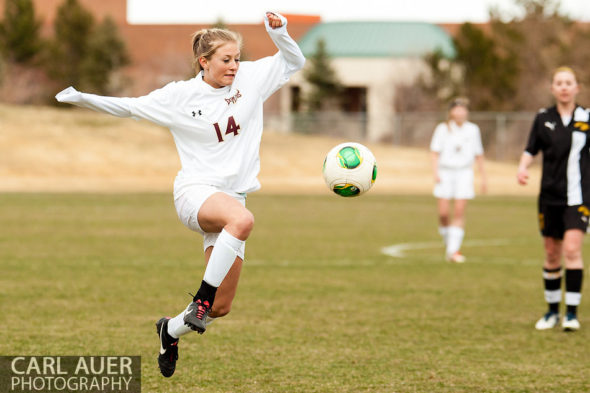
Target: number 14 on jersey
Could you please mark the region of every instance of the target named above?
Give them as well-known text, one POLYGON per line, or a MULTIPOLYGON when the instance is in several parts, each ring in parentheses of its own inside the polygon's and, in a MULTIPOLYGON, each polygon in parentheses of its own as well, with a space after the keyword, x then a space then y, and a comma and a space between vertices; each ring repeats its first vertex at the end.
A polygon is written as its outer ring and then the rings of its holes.
POLYGON ((229 116, 227 124, 225 134, 223 135, 218 122, 213 124, 218 140, 219 143, 224 142, 224 135, 233 134, 236 136, 239 134, 240 126, 239 124, 236 124, 235 119, 231 116, 229 116))

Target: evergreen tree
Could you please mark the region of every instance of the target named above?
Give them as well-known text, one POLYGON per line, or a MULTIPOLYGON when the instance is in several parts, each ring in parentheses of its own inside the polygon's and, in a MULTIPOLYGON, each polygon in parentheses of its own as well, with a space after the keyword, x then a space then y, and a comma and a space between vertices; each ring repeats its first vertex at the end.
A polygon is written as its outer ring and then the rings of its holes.
POLYGON ((66 86, 71 85, 79 86, 82 79, 82 65, 89 52, 89 47, 88 43, 94 26, 94 19, 91 13, 84 9, 77 0, 66 0, 58 9, 54 24, 55 34, 54 40, 52 44, 48 61, 49 70, 52 77, 66 86))
POLYGON ((35 17, 34 6, 32 0, 5 0, 4 17, 0 29, 0 47, 7 61, 21 64, 31 62, 40 51, 42 46, 39 33, 41 24, 35 17))
POLYGON ((129 63, 129 58, 124 41, 120 38, 116 24, 111 18, 107 18, 97 26, 92 14, 81 6, 78 0, 66 0, 59 8, 55 21, 55 34, 50 53, 47 61, 50 74, 61 86, 73 85, 81 89, 101 94, 111 93, 113 89, 111 81, 112 72, 129 63))
POLYGON ((104 94, 109 92, 110 78, 113 72, 129 63, 129 59, 124 41, 119 37, 117 27, 112 18, 107 17, 94 31, 88 40, 88 48, 86 56, 82 61, 80 65, 82 78, 81 85, 84 89, 104 94))
MULTIPOLYGON (((456 90, 470 97, 475 110, 524 110, 535 111, 553 101, 549 87, 553 70, 560 65, 570 65, 577 71, 581 82, 590 79, 590 70, 587 65, 590 60, 590 53, 584 49, 590 47, 590 29, 575 23, 559 12, 559 0, 514 0, 521 9, 521 15, 514 17, 503 15, 498 11, 492 12, 489 26, 485 31, 473 25, 467 24, 462 25, 454 40, 458 55, 453 59, 441 59, 431 55, 426 59, 434 77, 429 80, 428 87, 435 92, 449 91, 450 76, 441 74, 439 67, 442 61, 447 61, 462 70, 461 75, 463 79, 456 90)), ((590 100, 590 93, 583 89, 579 98, 581 103, 590 100)))
POLYGON ((330 109, 339 104, 339 98, 343 89, 341 84, 338 79, 336 74, 330 63, 330 59, 326 49, 326 45, 324 40, 318 40, 316 52, 308 59, 310 67, 304 71, 304 76, 311 87, 310 91, 305 100, 310 111, 316 111, 324 109, 330 109))
POLYGON ((453 41, 456 49, 456 57, 452 59, 446 57, 440 52, 435 52, 426 56, 425 60, 429 67, 431 75, 425 84, 426 90, 434 94, 444 103, 448 102, 453 96, 464 95, 470 98, 472 109, 479 110, 495 110, 510 109, 509 104, 517 89, 518 66, 518 60, 515 54, 510 49, 500 46, 493 35, 484 33, 481 29, 469 23, 463 23, 453 41))
POLYGON ((515 53, 508 48, 499 46, 493 36, 486 35, 482 30, 469 23, 465 23, 461 26, 459 34, 454 41, 457 52, 457 59, 460 63, 463 70, 464 83, 461 94, 469 96, 472 103, 472 107, 477 110, 483 110, 504 109, 502 103, 506 102, 515 94, 518 71, 518 60, 515 53))

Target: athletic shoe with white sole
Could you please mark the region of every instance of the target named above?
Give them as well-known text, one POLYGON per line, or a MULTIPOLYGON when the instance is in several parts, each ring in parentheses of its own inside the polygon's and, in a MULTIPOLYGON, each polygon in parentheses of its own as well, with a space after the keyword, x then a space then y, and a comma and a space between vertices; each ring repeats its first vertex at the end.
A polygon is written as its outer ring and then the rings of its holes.
POLYGON ((559 319, 559 314, 551 311, 548 311, 542 318, 538 320, 535 326, 535 329, 540 330, 545 330, 554 328, 558 323, 559 319))
POLYGON ((206 323, 209 312, 210 313, 212 305, 207 300, 197 299, 189 305, 183 318, 185 325, 201 334, 205 332, 207 323, 206 323))
POLYGON ((165 377, 171 377, 175 371, 176 362, 178 359, 178 343, 179 339, 172 338, 167 332, 169 317, 162 317, 156 324, 156 331, 160 340, 160 346, 158 359, 158 363, 161 373, 165 377))
POLYGON ((567 313, 564 317, 562 321, 562 327, 564 331, 575 331, 580 329, 580 324, 578 320, 576 315, 572 313, 567 313))
POLYGON ((466 260, 465 256, 458 252, 457 252, 452 255, 446 257, 447 261, 455 263, 464 263, 466 260))

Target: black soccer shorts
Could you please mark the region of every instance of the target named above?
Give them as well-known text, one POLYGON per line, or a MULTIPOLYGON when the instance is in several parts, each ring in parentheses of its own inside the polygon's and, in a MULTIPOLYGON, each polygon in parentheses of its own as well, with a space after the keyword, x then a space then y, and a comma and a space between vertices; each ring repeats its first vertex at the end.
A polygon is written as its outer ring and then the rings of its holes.
POLYGON ((559 239, 563 239, 565 231, 571 229, 579 229, 586 232, 590 215, 590 210, 585 205, 568 206, 554 205, 550 205, 539 203, 539 212, 538 216, 539 222, 539 226, 541 233, 544 237, 550 237, 559 239))

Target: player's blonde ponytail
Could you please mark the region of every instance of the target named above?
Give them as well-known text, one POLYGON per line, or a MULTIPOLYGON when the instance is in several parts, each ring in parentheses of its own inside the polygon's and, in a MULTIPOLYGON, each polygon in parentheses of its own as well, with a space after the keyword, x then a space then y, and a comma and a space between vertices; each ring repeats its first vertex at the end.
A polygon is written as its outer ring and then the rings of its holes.
POLYGON ((192 38, 193 60, 196 73, 199 73, 202 69, 199 60, 202 56, 203 57, 209 60, 219 47, 228 42, 236 42, 241 49, 242 44, 242 38, 238 33, 220 28, 209 28, 200 30, 194 33, 192 38))

